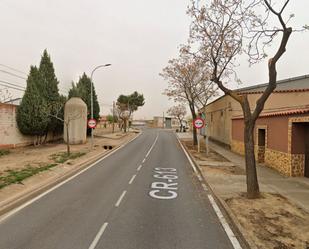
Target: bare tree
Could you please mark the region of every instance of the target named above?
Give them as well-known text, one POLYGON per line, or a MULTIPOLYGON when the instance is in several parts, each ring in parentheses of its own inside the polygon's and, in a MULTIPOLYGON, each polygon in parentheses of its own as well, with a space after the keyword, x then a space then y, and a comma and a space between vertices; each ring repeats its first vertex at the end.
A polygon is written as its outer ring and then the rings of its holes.
POLYGON ((199 8, 195 6, 194 0, 188 10, 188 14, 193 18, 190 34, 191 43, 198 42, 198 50, 195 55, 204 60, 211 72, 211 81, 215 82, 224 93, 230 96, 240 103, 243 111, 245 128, 244 134, 247 186, 247 194, 248 198, 255 198, 259 197, 259 186, 257 178, 255 157, 254 152, 254 129, 256 121, 264 107, 265 102, 276 87, 277 77, 276 65, 279 60, 286 50, 287 43, 292 32, 292 28, 287 26, 288 22, 293 15, 285 20, 283 14, 290 0, 285 0, 279 10, 275 10, 274 5, 274 1, 268 0, 212 0, 209 5, 204 5, 199 8), (225 86, 224 81, 234 74, 234 70, 237 56, 244 52, 248 55, 250 64, 257 62, 267 57, 264 49, 272 44, 276 36, 281 33, 283 35, 279 38, 280 44, 274 56, 268 60, 268 71, 269 77, 267 86, 263 93, 257 101, 254 109, 251 110, 247 95, 231 90, 225 86), (274 17, 278 21, 277 25, 270 26, 267 22, 274 17))
MULTIPOLYGON (((205 67, 205 63, 200 59, 194 56, 187 52, 188 50, 186 46, 183 46, 180 50, 179 58, 175 59, 169 60, 168 65, 163 70, 160 74, 164 79, 168 81, 168 88, 164 92, 169 98, 174 99, 175 102, 186 103, 188 104, 193 119, 197 118, 197 110, 204 108, 207 104, 210 98, 216 95, 217 91, 217 86, 210 81, 210 77, 209 70, 205 67)), ((193 127, 193 141, 194 145, 197 145, 197 131, 195 127, 193 127)))
POLYGON ((48 115, 60 121, 64 124, 66 130, 67 148, 67 154, 69 157, 70 153, 70 140, 69 131, 69 127, 71 123, 71 121, 76 120, 80 118, 81 118, 81 114, 79 112, 71 113, 66 117, 68 118, 62 118, 63 115, 60 114, 64 107, 63 106, 59 107, 58 106, 56 113, 54 114, 50 114, 48 115))
POLYGON ((180 126, 180 133, 183 129, 183 121, 187 112, 186 111, 186 107, 182 104, 178 104, 178 105, 170 107, 167 112, 168 114, 177 118, 179 122, 180 126))
POLYGON ((129 108, 128 109, 128 104, 125 104, 117 102, 116 104, 115 111, 120 127, 118 127, 122 130, 123 129, 125 133, 127 130, 127 124, 129 119, 131 115, 131 112, 129 108))
POLYGON ((12 95, 7 88, 2 88, 4 89, 0 89, 0 103, 4 103, 12 99, 12 95))

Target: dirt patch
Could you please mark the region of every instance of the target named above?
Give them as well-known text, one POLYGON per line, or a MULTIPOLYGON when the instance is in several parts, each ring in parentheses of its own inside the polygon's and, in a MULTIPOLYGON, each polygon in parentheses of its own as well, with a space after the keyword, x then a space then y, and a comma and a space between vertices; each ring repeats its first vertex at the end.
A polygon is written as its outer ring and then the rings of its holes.
POLYGON ((222 162, 228 162, 228 160, 219 154, 212 150, 210 150, 208 155, 206 154, 206 150, 205 143, 201 143, 201 147, 200 148, 201 152, 199 154, 197 151, 197 146, 195 146, 194 147, 192 139, 188 140, 183 139, 182 142, 189 151, 191 155, 193 155, 195 159, 200 160, 206 160, 211 159, 215 161, 222 162))
POLYGON ((245 175, 245 171, 242 169, 236 166, 222 166, 218 167, 210 166, 203 166, 201 170, 207 174, 211 173, 212 174, 216 175, 218 174, 223 175, 221 174, 228 175, 245 175))
POLYGON ((291 203, 285 198, 277 194, 263 193, 262 198, 251 200, 246 198, 244 194, 226 200, 226 202, 236 216, 242 226, 251 238, 258 248, 281 249, 290 249, 294 248, 301 249, 309 249, 309 214, 291 203))
POLYGON ((206 161, 204 165, 202 162, 200 166, 202 170, 202 171, 216 175, 245 175, 245 171, 242 169, 236 166, 222 166, 221 167, 220 162, 228 162, 228 160, 219 154, 212 150, 209 151, 208 155, 206 154, 205 149, 205 144, 201 143, 201 152, 199 153, 196 151, 197 149, 193 144, 192 140, 182 140, 182 142, 189 151, 190 153, 195 159, 196 160, 201 162, 206 161), (207 161, 210 162, 217 162, 219 166, 215 166, 207 165, 207 161))

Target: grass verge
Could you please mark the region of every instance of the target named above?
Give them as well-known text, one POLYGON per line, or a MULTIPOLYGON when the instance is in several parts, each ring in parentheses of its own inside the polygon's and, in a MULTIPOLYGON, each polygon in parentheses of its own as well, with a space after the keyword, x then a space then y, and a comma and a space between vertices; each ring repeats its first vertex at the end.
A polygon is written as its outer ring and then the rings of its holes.
POLYGON ((0 157, 6 155, 10 154, 10 151, 8 150, 0 150, 0 157))
POLYGON ((56 163, 63 163, 70 159, 75 159, 82 156, 86 154, 85 152, 71 152, 69 156, 66 152, 61 152, 59 153, 53 154, 49 157, 56 163))
POLYGON ((26 168, 18 170, 7 170, 5 175, 4 176, 0 176, 0 189, 1 189, 11 184, 17 183, 22 184, 22 181, 27 178, 37 174, 43 171, 48 170, 51 168, 56 166, 57 164, 55 163, 53 164, 45 164, 38 167, 34 167, 30 165, 29 164, 26 168))

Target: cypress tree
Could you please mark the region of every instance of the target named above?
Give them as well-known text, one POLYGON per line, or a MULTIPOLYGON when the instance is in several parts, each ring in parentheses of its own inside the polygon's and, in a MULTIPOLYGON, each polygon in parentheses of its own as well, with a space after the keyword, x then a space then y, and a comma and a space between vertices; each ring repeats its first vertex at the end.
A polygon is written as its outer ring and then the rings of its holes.
MULTIPOLYGON (((78 83, 76 84, 72 83, 72 87, 69 92, 69 98, 74 97, 80 97, 86 103, 88 111, 88 120, 91 116, 91 81, 89 77, 84 73, 83 74, 81 78, 80 76, 78 83)), ((95 89, 94 84, 93 86, 93 113, 94 119, 98 120, 99 118, 100 108, 95 89)))
POLYGON ((48 126, 50 119, 47 112, 49 112, 47 103, 40 91, 39 86, 42 79, 38 69, 34 66, 31 66, 29 75, 27 81, 27 85, 25 93, 23 97, 20 105, 17 109, 17 114, 16 118, 18 127, 21 132, 26 135, 30 135, 43 136, 48 126))
MULTIPOLYGON (((41 76, 41 82, 39 82, 39 88, 42 95, 46 101, 47 105, 49 106, 50 114, 56 115, 59 107, 60 101, 60 96, 58 86, 59 83, 56 77, 54 67, 49 54, 46 49, 45 49, 41 58, 39 69, 39 72, 41 76)), ((45 132, 51 131, 53 132, 58 131, 62 131, 63 124, 58 120, 54 118, 50 118, 50 121, 47 128, 45 132)))

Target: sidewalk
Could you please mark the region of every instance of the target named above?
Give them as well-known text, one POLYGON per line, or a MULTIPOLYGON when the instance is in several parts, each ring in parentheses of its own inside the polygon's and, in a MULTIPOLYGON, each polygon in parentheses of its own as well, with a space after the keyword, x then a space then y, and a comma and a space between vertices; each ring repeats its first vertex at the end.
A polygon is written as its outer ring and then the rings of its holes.
MULTIPOLYGON (((309 213, 309 178, 301 177, 286 177, 281 175, 274 170, 262 165, 258 165, 257 170, 260 187, 262 192, 276 192, 280 194, 304 209, 309 213)), ((225 193, 229 192, 228 195, 239 192, 246 192, 245 175, 234 175, 236 176, 231 176, 227 183, 226 178, 222 187, 215 189, 220 193, 225 193)), ((221 155, 233 164, 237 166, 243 170, 245 170, 245 161, 244 157, 239 155, 212 142, 211 141, 209 145, 212 150, 221 155)), ((176 133, 180 139, 192 139, 192 133, 176 133)), ((218 176, 214 183, 217 183, 223 179, 218 176)))

